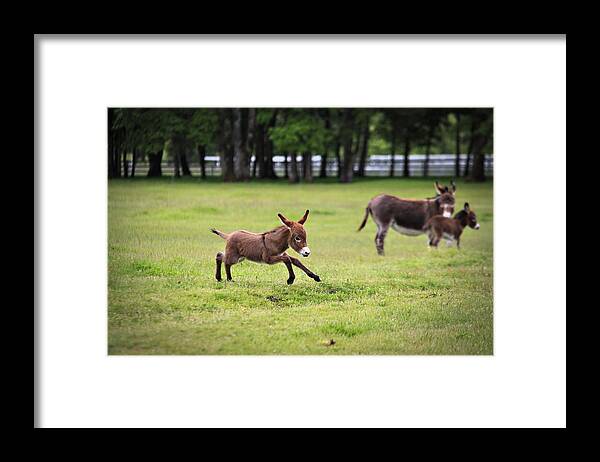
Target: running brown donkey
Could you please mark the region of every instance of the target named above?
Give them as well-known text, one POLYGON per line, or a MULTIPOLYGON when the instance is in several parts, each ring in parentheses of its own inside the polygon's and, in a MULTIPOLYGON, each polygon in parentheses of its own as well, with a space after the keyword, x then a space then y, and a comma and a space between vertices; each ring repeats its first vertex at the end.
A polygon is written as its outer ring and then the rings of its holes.
POLYGON ((213 228, 211 231, 226 240, 225 253, 218 252, 216 256, 216 280, 221 282, 221 266, 224 262, 228 282, 232 281, 231 266, 245 259, 260 263, 274 264, 279 263, 284 263, 288 270, 289 275, 287 283, 292 284, 296 278, 291 265, 296 266, 317 282, 321 281, 319 276, 310 271, 297 259, 284 252, 290 247, 304 257, 308 257, 311 252, 307 245, 307 236, 303 225, 307 219, 310 210, 306 210, 304 216, 296 222, 285 218, 281 213, 277 214, 283 225, 263 233, 257 233, 241 230, 227 234, 213 228))

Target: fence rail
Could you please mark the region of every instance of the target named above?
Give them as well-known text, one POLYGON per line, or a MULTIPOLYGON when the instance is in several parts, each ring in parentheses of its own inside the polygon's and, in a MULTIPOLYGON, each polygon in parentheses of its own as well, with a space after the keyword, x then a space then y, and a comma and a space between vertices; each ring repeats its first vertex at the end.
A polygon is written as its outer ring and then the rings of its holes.
MULTIPOLYGON (((428 176, 432 177, 455 176, 455 154, 438 154, 430 156, 428 166, 428 176)), ((391 155, 377 155, 369 158, 365 166, 365 176, 389 176, 391 165, 391 155)), ((414 177, 424 176, 425 154, 411 154, 408 160, 409 176, 414 177)), ((205 170, 207 176, 221 176, 221 169, 219 158, 215 156, 207 156, 205 160, 205 170)), ((274 156, 273 163, 275 172, 279 177, 283 177, 285 172, 285 165, 284 156, 274 156)), ((336 177, 338 170, 337 159, 328 157, 326 167, 327 176, 336 177)), ((394 176, 402 176, 404 169, 404 156, 396 155, 394 159, 394 176)), ((486 176, 493 177, 493 155, 487 154, 485 158, 484 169, 486 176)), ((146 162, 136 162, 135 176, 146 176, 150 165, 146 162)), ((172 161, 166 161, 161 164, 163 175, 171 177, 174 173, 174 165, 172 161)), ((315 155, 312 159, 313 176, 318 176, 321 169, 321 156, 315 155)), ((192 175, 200 175, 200 163, 198 162, 188 162, 192 175)), ((467 154, 461 154, 459 160, 461 175, 465 172, 467 160, 467 154)), ((254 158, 251 158, 251 172, 254 168, 254 158)), ((298 168, 301 169, 300 158, 298 156, 298 168)), ((128 161, 129 165, 128 171, 131 172, 131 161, 128 161)), ((358 170, 358 162, 353 169, 358 170)))

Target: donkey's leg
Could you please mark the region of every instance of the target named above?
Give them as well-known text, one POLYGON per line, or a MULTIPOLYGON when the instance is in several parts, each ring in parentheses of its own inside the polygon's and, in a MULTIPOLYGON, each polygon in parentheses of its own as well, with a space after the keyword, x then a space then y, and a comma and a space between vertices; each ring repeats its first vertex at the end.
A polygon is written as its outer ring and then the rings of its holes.
POLYGON ((390 226, 390 223, 385 224, 377 223, 378 231, 375 240, 375 242, 378 254, 382 256, 384 255, 384 241, 390 226))
POLYGON ((237 256, 231 255, 227 252, 224 258, 224 259, 226 275, 228 281, 233 281, 231 274, 231 266, 232 266, 237 263, 239 259, 237 256))
POLYGON ((439 244, 443 238, 443 231, 439 230, 436 230, 433 243, 435 248, 437 249, 439 244))
POLYGON ((300 262, 300 260, 294 257, 289 256, 291 263, 299 268, 309 277, 313 279, 317 282, 321 282, 320 277, 311 271, 300 262))
POLYGON ((225 263, 225 269, 228 282, 229 281, 234 281, 232 280, 231 271, 231 264, 225 263))
POLYGON ((226 249, 225 254, 222 258, 223 262, 225 265, 226 276, 228 281, 232 281, 231 270, 231 266, 238 263, 240 260, 240 256, 235 248, 235 247, 228 245, 226 249))
POLYGON ((428 235, 428 249, 431 250, 433 246, 434 239, 434 235, 433 232, 429 232, 428 235))
POLYGON ((222 252, 218 252, 216 256, 216 271, 215 276, 217 281, 221 281, 222 280, 221 273, 221 267, 223 258, 223 254, 222 252))
POLYGON ((374 219, 377 229, 377 230, 374 241, 375 243, 378 254, 381 255, 378 245, 379 241, 379 236, 381 228, 380 223, 375 220, 374 219))
POLYGON ((285 264, 288 270, 289 278, 288 276, 287 284, 293 284, 295 277, 293 270, 290 256, 284 253, 285 254, 274 256, 263 255, 263 261, 268 264, 273 264, 281 262, 285 264))
POLYGON ((288 258, 288 261, 284 261, 284 263, 286 266, 288 270, 289 278, 288 276, 287 284, 289 285, 293 284, 293 283, 295 279, 295 274, 294 274, 291 262, 290 262, 288 258))

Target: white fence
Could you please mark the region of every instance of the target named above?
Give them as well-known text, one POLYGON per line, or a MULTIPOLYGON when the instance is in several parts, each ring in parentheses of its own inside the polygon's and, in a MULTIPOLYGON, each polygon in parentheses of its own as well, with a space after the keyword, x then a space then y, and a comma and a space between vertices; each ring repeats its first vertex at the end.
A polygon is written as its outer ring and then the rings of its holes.
MULTIPOLYGON (((430 155, 428 169, 428 177, 447 177, 455 175, 455 154, 436 154, 430 155)), ((373 155, 368 158, 365 168, 365 176, 389 176, 391 164, 391 155, 373 155)), ((425 154, 410 154, 408 159, 409 165, 409 176, 414 177, 424 176, 425 154)), ((217 176, 221 175, 220 161, 218 156, 206 156, 205 161, 206 176, 217 176)), ((284 156, 277 155, 273 157, 274 170, 279 177, 284 176, 285 166, 284 156)), ((336 157, 328 156, 326 169, 327 175, 333 177, 337 176, 338 167, 336 157)), ((394 162, 394 176, 402 176, 404 169, 404 155, 395 155, 394 162)), ((493 177, 493 154, 485 154, 485 175, 493 177)), ((322 156, 314 155, 312 159, 313 176, 318 176, 321 170, 322 156)), ((137 162, 135 176, 146 176, 149 167, 148 162, 137 162)), ((174 168, 172 161, 162 162, 162 174, 168 176, 173 176, 174 168)), ((189 165, 192 175, 200 175, 200 165, 198 159, 189 159, 189 165)), ((465 170, 467 158, 466 153, 459 156, 461 176, 465 170)), ((251 172, 254 166, 255 158, 251 158, 251 172)), ((297 156, 297 160, 300 168, 301 156, 297 156)), ((355 172, 358 168, 358 161, 355 165, 355 172)), ((131 162, 129 162, 129 171, 131 171, 131 162)))

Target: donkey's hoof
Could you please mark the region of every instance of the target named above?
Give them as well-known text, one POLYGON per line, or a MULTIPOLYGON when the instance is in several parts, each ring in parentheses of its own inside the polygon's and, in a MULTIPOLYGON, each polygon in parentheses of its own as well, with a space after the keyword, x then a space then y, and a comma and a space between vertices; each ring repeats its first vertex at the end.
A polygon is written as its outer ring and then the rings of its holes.
POLYGON ((290 278, 287 280, 287 284, 289 285, 293 284, 293 283, 295 279, 296 278, 290 278))
POLYGON ((216 279, 217 282, 221 282, 222 280, 222 278, 218 277, 216 279))
POLYGON ((319 276, 317 275, 315 275, 313 279, 317 282, 321 282, 321 280, 319 276))

